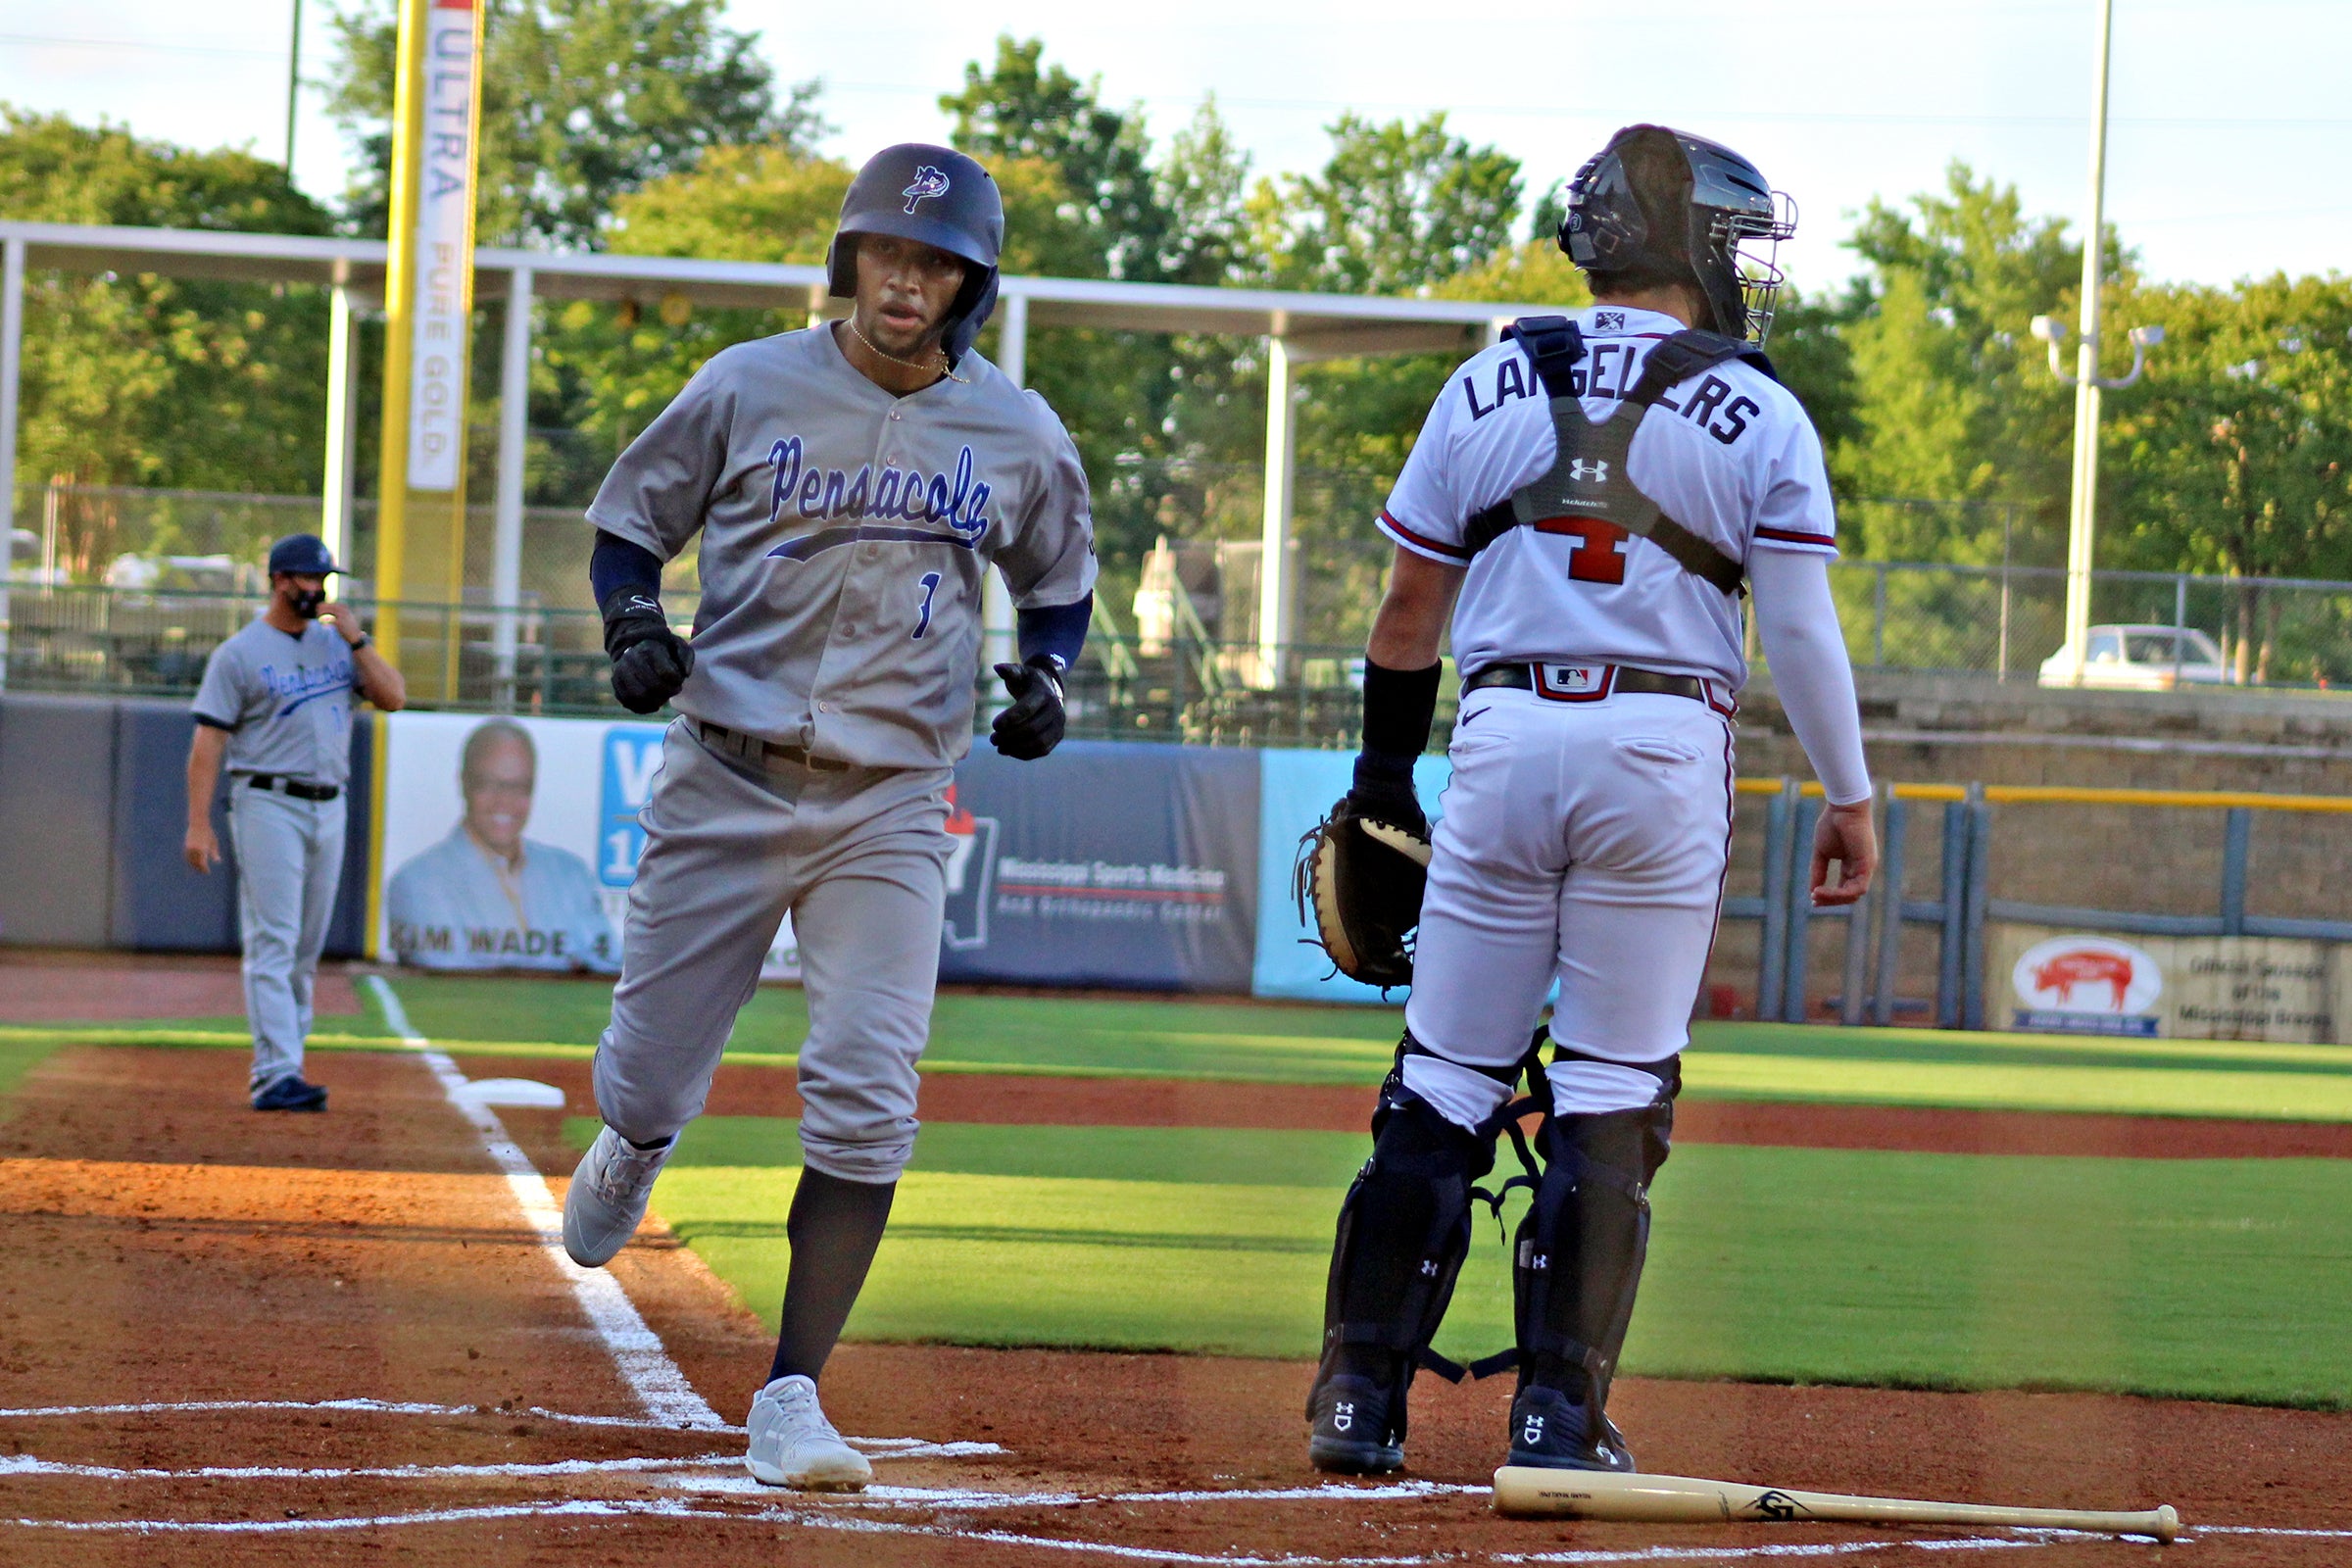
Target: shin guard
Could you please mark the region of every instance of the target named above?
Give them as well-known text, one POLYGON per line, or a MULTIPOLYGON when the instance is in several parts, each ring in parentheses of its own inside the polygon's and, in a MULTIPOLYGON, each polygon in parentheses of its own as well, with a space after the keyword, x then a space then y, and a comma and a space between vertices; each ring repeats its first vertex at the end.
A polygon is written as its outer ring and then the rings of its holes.
POLYGON ((1322 1356, 1308 1403, 1311 1456, 1322 1469, 1373 1474, 1399 1466, 1406 1426, 1406 1393, 1444 1315, 1470 1242, 1472 1185, 1494 1165, 1494 1139, 1455 1126, 1415 1096, 1393 1089, 1385 1096, 1376 1122, 1374 1151, 1351 1186, 1341 1210, 1328 1284, 1322 1356))
POLYGON ((1556 1114, 1544 1125, 1539 1141, 1544 1166, 1533 1205, 1517 1230, 1514 1269, 1519 1392, 1513 1407, 1511 1463, 1572 1468, 1632 1469, 1631 1456, 1603 1412, 1630 1320, 1645 1257, 1649 1227, 1648 1185, 1666 1157, 1672 1126, 1672 1101, 1663 1099, 1642 1110, 1597 1114, 1556 1114))

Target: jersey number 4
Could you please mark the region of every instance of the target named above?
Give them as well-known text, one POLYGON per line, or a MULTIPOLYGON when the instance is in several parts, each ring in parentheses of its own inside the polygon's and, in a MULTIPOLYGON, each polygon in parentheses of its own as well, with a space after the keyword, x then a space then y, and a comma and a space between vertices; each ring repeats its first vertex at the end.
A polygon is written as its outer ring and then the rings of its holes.
POLYGON ((1557 517, 1540 520, 1533 525, 1538 533, 1575 538, 1577 543, 1568 556, 1569 575, 1572 580, 1599 584, 1621 585, 1626 579, 1628 546, 1633 535, 1623 527, 1598 518, 1557 517))

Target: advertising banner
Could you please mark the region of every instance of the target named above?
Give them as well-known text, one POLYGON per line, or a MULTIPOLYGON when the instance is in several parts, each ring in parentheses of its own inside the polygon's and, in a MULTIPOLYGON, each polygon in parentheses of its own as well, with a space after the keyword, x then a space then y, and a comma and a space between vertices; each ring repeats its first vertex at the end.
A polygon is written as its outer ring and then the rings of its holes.
POLYGON ((1988 1009, 1988 1025, 2031 1032, 2088 1033, 2170 1038, 2328 1043, 2339 1037, 2328 946, 2318 942, 2265 938, 2186 938, 2069 933, 2036 926, 1995 923, 1988 932, 1986 989, 1996 1005, 1988 1009))
MULTIPOLYGON (((1344 751, 1268 751, 1257 753, 1261 856, 1258 873, 1259 920, 1251 991, 1258 996, 1332 1002, 1381 1003, 1381 992, 1336 974, 1327 956, 1309 940, 1313 932, 1299 914, 1291 890, 1297 845, 1350 786, 1354 755, 1344 751)), ((1415 783, 1423 807, 1433 822, 1439 819, 1442 794, 1451 774, 1448 760, 1442 756, 1423 756, 1416 764, 1415 783)), ((1400 1004, 1405 993, 1390 992, 1389 1003, 1400 1004)))
POLYGON ((1069 741, 1040 762, 1016 762, 978 749, 957 767, 941 980, 1247 993, 1250 983, 1258 915, 1258 768, 1251 752, 1069 741))
POLYGON ((417 491, 446 492, 458 489, 463 445, 474 195, 478 41, 474 0, 435 0, 423 13, 422 68, 419 78, 422 118, 414 229, 410 237, 408 326, 411 333, 408 464, 408 486, 417 491))
MULTIPOLYGON (((638 818, 660 762, 663 726, 653 723, 403 712, 390 716, 377 953, 405 964, 447 970, 520 969, 617 973, 627 895, 645 840, 638 818)), ((762 978, 797 979, 798 957, 787 917, 770 949, 762 978)))

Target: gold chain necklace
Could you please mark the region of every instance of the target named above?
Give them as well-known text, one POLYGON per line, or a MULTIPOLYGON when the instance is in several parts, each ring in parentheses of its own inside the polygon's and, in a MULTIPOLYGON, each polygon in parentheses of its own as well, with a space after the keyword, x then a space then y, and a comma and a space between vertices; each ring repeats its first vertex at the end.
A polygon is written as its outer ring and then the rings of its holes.
MULTIPOLYGON (((845 323, 854 336, 870 352, 880 358, 912 369, 927 371, 934 369, 933 366, 902 358, 882 350, 859 329, 854 316, 845 319, 845 323)), ((934 349, 939 356, 938 374, 963 384, 965 378, 956 375, 949 363, 944 349, 934 349)))

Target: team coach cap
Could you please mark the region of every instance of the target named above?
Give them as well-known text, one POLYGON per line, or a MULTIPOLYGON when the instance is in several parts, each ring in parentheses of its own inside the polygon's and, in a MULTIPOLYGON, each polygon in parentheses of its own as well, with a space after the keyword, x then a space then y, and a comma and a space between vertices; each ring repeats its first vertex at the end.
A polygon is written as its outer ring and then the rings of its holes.
POLYGON ((323 540, 313 534, 295 534, 275 541, 269 556, 268 569, 270 574, 289 573, 308 575, 324 575, 343 571, 334 562, 323 540))

